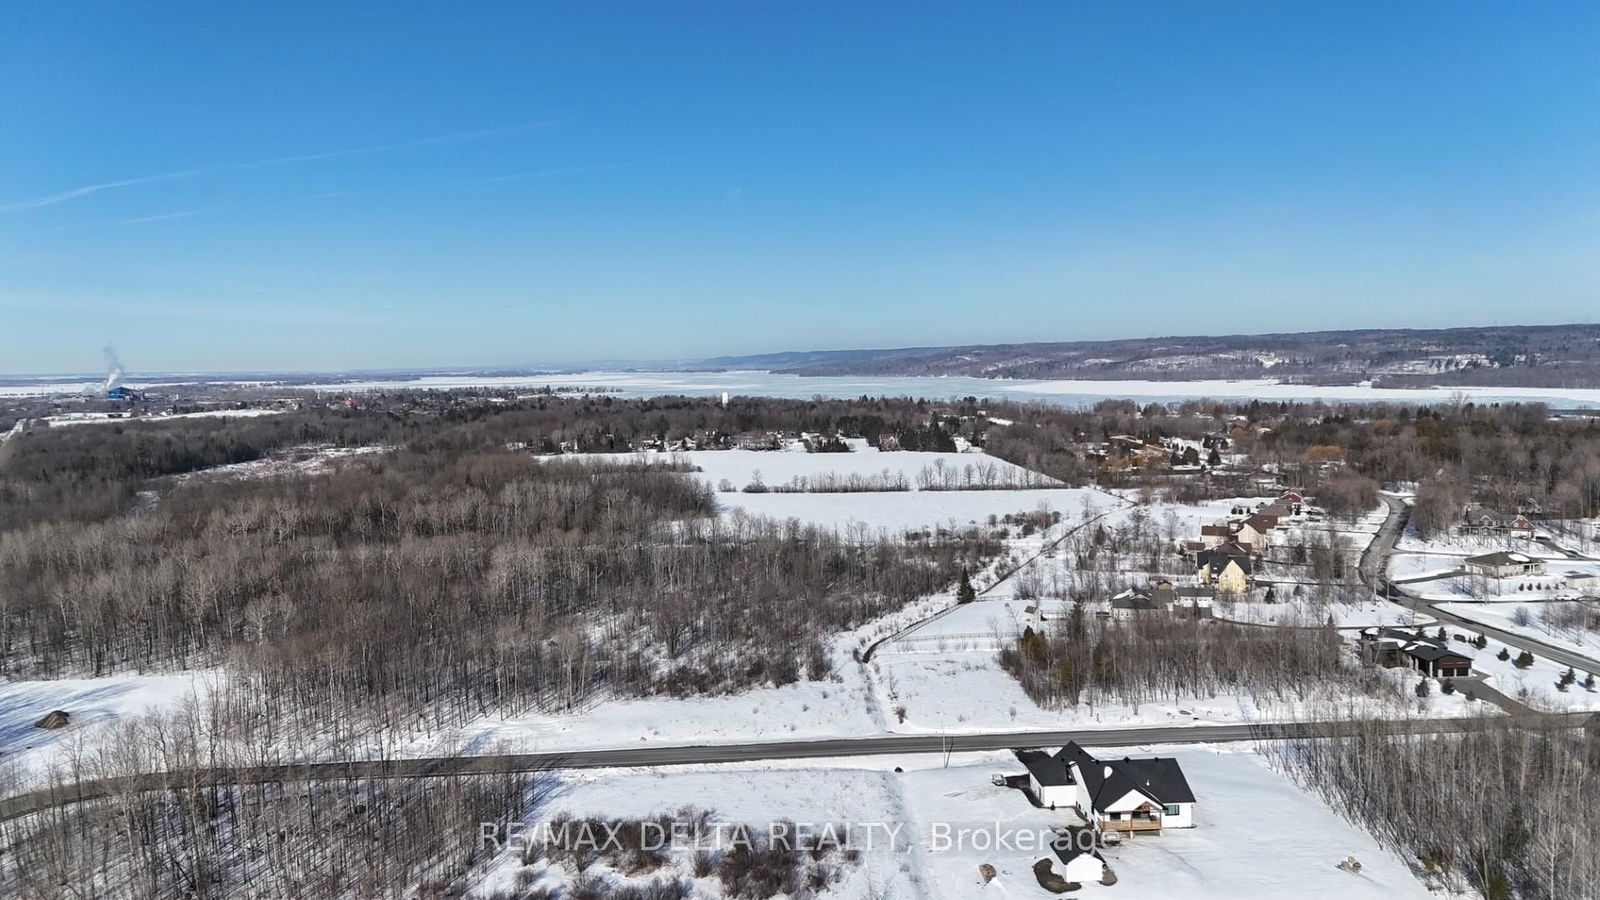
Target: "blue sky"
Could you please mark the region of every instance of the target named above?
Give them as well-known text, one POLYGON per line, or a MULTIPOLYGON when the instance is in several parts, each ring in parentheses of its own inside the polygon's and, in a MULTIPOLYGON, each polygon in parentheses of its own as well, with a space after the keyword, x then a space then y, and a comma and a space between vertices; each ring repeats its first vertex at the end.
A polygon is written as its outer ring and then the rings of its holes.
POLYGON ((0 372, 92 371, 111 342, 132 371, 494 365, 809 349, 1360 327, 1595 321, 1600 271, 1600 7, 1592 3, 601 3, 146 3, 13 0, 0 8, 0 372))

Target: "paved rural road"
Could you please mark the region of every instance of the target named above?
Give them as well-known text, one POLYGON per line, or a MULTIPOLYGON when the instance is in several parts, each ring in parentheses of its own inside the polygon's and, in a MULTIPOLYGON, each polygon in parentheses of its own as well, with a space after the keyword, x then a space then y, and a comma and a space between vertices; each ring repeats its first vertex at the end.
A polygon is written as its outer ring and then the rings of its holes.
MULTIPOLYGON (((1388 559, 1393 553, 1410 515, 1410 509, 1396 498, 1382 494, 1382 499, 1389 508, 1389 515, 1363 555, 1359 566, 1362 580, 1384 596, 1412 601, 1413 608, 1425 609, 1441 622, 1483 633, 1513 648, 1527 650, 1535 655, 1582 671, 1600 674, 1600 660, 1554 646, 1538 640, 1481 623, 1441 609, 1436 605, 1424 601, 1419 604, 1402 586, 1409 582, 1389 581, 1386 577, 1388 559)), ((1442 576, 1435 576, 1419 581, 1430 581, 1442 576)))
POLYGON ((1575 668, 1580 672, 1593 672, 1600 676, 1600 660, 1548 644, 1538 640, 1481 623, 1441 609, 1436 605, 1429 604, 1426 608, 1442 622, 1483 633, 1513 648, 1527 650, 1536 656, 1575 668))
MULTIPOLYGON (((0 800, 0 822, 79 801, 97 799, 133 791, 232 784, 262 784, 355 778, 418 778, 582 768, 634 767, 984 751, 1059 746, 1073 740, 1085 746, 1129 746, 1154 743, 1232 742, 1307 737, 1336 737, 1353 733, 1359 723, 1334 721, 1279 724, 1153 727, 1084 731, 1025 731, 985 734, 884 736, 859 738, 687 746, 662 746, 619 749, 305 764, 243 768, 203 769, 174 776, 163 773, 85 782, 63 788, 35 791, 0 800)), ((1382 724, 1393 733, 1454 733, 1478 729, 1503 718, 1393 719, 1382 724)), ((1574 728, 1583 725, 1589 715, 1573 713, 1520 720, 1529 727, 1574 728)))
POLYGON ((1361 579, 1375 590, 1381 592, 1386 581, 1388 559, 1392 555, 1410 517, 1410 508, 1397 498, 1387 495, 1379 495, 1388 508, 1388 515, 1377 533, 1362 554, 1358 569, 1361 579))

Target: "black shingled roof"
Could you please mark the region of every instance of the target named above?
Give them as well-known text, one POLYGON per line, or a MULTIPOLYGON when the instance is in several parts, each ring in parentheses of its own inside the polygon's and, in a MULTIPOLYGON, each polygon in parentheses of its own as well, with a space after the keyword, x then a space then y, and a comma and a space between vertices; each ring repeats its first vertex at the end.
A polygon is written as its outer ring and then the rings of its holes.
POLYGON ((1195 802, 1195 798, 1178 762, 1172 758, 1155 758, 1111 760, 1098 760, 1074 742, 1068 744, 1059 754, 1075 763, 1095 809, 1101 811, 1103 802, 1108 803, 1120 799, 1130 792, 1137 791, 1158 804, 1195 802))
POLYGON ((1053 754, 1038 750, 1027 750, 1017 751, 1016 755, 1036 781, 1042 786, 1056 786, 1074 784, 1067 763, 1066 748, 1053 754))

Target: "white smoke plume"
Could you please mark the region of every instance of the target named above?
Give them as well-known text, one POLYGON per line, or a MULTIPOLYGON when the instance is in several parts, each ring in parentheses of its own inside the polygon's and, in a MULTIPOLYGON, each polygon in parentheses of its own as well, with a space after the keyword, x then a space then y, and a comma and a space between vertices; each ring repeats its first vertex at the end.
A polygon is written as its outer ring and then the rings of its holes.
POLYGON ((115 348, 111 345, 107 345, 103 349, 107 370, 107 377, 104 390, 110 391, 122 380, 125 370, 117 355, 115 348))

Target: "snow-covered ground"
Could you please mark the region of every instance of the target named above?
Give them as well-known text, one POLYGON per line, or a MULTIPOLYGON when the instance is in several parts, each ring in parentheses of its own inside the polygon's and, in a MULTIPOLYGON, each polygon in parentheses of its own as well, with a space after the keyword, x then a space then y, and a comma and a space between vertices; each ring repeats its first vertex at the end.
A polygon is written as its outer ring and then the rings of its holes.
POLYGON ((1397 549, 1402 552, 1428 554, 1444 559, 1451 557, 1462 557, 1506 550, 1517 552, 1535 558, 1550 560, 1556 565, 1570 561, 1564 554, 1541 543, 1522 537, 1507 535, 1477 534, 1459 534, 1439 535, 1423 540, 1413 523, 1409 523, 1397 545, 1397 549))
POLYGON ((1399 696, 1386 699, 1353 696, 1345 692, 1325 691, 1298 698, 1288 689, 1282 698, 1232 693, 1128 703, 1085 704, 1060 710, 1042 708, 1029 698, 1015 678, 1001 668, 994 652, 977 640, 968 641, 951 638, 942 652, 882 652, 869 663, 891 731, 907 733, 968 733, 1025 729, 1096 729, 1130 727, 1237 724, 1342 718, 1352 714, 1453 716, 1465 713, 1464 698, 1434 694, 1420 711, 1412 692, 1415 682, 1397 670, 1383 670, 1398 688, 1399 696))
POLYGON ((628 459, 684 461, 702 470, 695 474, 715 489, 727 483, 735 488, 715 495, 721 513, 792 519, 845 533, 864 532, 866 536, 898 537, 908 530, 985 523, 989 518, 1048 509, 1069 517, 1080 513, 1086 503, 1106 506, 1110 499, 1096 490, 1045 487, 984 490, 920 490, 922 473, 929 472, 942 479, 946 472, 956 479, 1016 484, 1050 482, 1041 475, 980 452, 945 453, 901 451, 882 452, 855 438, 850 453, 809 453, 797 447, 773 451, 723 450, 620 456, 612 454, 581 454, 558 458, 609 461, 628 459), (758 479, 766 486, 813 485, 829 479, 867 478, 896 480, 907 488, 881 491, 794 491, 744 492, 745 487, 758 479))
POLYGON ((1569 599, 1578 596, 1558 571, 1541 576, 1520 576, 1500 579, 1463 574, 1404 584, 1405 592, 1430 602, 1473 601, 1496 602, 1537 602, 1569 599))
MULTIPOLYGON (((924 900, 933 888, 922 871, 923 857, 908 846, 917 831, 906 810, 902 777, 890 771, 892 764, 866 759, 859 766, 843 760, 802 763, 740 764, 685 768, 571 771, 559 773, 552 799, 526 823, 535 826, 563 814, 579 817, 668 818, 675 823, 690 823, 696 810, 712 813, 712 821, 726 826, 743 825, 755 839, 765 839, 774 834, 774 823, 787 822, 814 835, 827 826, 849 827, 849 845, 861 851, 858 862, 841 866, 841 877, 824 896, 846 899, 924 900)), ((571 881, 572 871, 541 860, 528 867, 509 850, 492 859, 470 897, 488 897, 519 884, 556 887, 571 881)), ((684 835, 673 843, 673 873, 688 878, 695 841, 684 835)), ((701 842, 706 848, 727 851, 736 839, 731 829, 709 832, 701 842)), ((715 876, 696 880, 695 896, 724 896, 715 876)), ((616 884, 626 876, 604 868, 592 870, 616 884)), ((647 884, 656 874, 635 877, 634 884, 647 884)))
POLYGON ((113 724, 149 714, 172 712, 219 689, 224 679, 219 671, 209 670, 157 675, 126 675, 100 678, 0 681, 0 766, 5 773, 0 782, 11 775, 24 782, 39 779, 53 765, 65 761, 77 747, 92 746, 113 724), (56 730, 39 729, 35 724, 56 709, 69 713, 69 726, 56 730))
MULTIPOLYGON (((774 819, 790 819, 798 826, 848 825, 861 858, 827 894, 845 900, 970 900, 974 897, 1039 898, 1052 896, 1037 885, 1030 866, 1050 854, 1051 829, 1075 821, 1074 814, 1035 808, 1021 791, 992 785, 990 775, 1024 771, 1011 754, 999 752, 945 757, 929 755, 635 770, 602 770, 561 774, 555 795, 535 822, 561 813, 630 817, 676 814, 687 806, 715 810, 715 821, 746 824, 762 835, 774 819), (998 876, 985 886, 979 865, 993 866, 998 876)), ((1206 898, 1430 898, 1403 860, 1268 767, 1264 759, 1244 745, 1172 747, 1132 747, 1092 751, 1102 756, 1159 755, 1177 758, 1196 796, 1196 827, 1134 838, 1102 853, 1119 879, 1111 888, 1088 882, 1076 896, 1206 898), (1359 876, 1342 872, 1334 864, 1353 855, 1363 864, 1359 876)), ((475 896, 512 884, 522 865, 507 852, 491 862, 475 896)), ((549 871, 541 861, 525 876, 544 886, 563 883, 568 873, 549 871)), ((698 885, 718 897, 712 881, 698 885)))
POLYGON ((1589 691, 1582 685, 1587 673, 1582 669, 1575 670, 1578 682, 1564 691, 1559 690, 1558 682, 1568 667, 1548 660, 1536 654, 1534 663, 1526 669, 1517 668, 1514 663, 1521 651, 1514 647, 1508 647, 1490 636, 1487 648, 1481 650, 1456 638, 1461 635, 1470 640, 1477 637, 1479 632, 1450 625, 1447 629, 1453 647, 1473 656, 1473 672, 1486 676, 1488 684, 1511 698, 1521 700, 1536 708, 1551 711, 1600 710, 1600 691, 1589 691), (1502 649, 1509 651, 1509 659, 1501 660, 1498 655, 1502 649))
POLYGON ((323 446, 302 446, 279 451, 261 459, 213 467, 173 476, 174 480, 181 482, 194 478, 264 478, 294 475, 313 475, 326 471, 339 460, 369 454, 386 452, 393 448, 381 446, 341 447, 323 446))
MULTIPOLYGON (((919 489, 919 475, 926 471, 942 476, 947 473, 953 478, 969 474, 980 481, 986 474, 994 482, 1028 483, 1034 486, 1049 485, 1053 480, 982 452, 961 452, 881 451, 860 439, 848 439, 853 451, 846 453, 809 453, 796 444, 778 451, 733 450, 703 450, 672 453, 669 458, 686 462, 700 469, 700 477, 716 488, 725 480, 741 491, 759 476, 768 487, 779 487, 800 479, 894 476, 903 479, 910 490, 919 489)), ((660 454, 644 454, 647 459, 660 454)))
POLYGON ((1431 623, 1436 620, 1425 613, 1415 613, 1405 606, 1377 598, 1358 602, 1321 605, 1301 599, 1292 599, 1281 603, 1243 602, 1214 606, 1213 613, 1216 618, 1248 623, 1306 627, 1326 625, 1331 615, 1335 628, 1361 628, 1379 625, 1406 625, 1431 623))
POLYGON ((757 688, 724 697, 626 699, 608 700, 582 712, 562 715, 490 716, 446 734, 420 735, 406 751, 413 756, 458 748, 467 753, 548 751, 552 750, 638 747, 652 744, 729 743, 756 740, 791 740, 861 736, 882 733, 882 725, 873 714, 873 702, 854 662, 846 657, 836 663, 841 669, 839 680, 801 682, 780 687, 757 688))
MULTIPOLYGON (((716 397, 722 393, 788 398, 881 396, 943 398, 968 396, 1054 402, 1073 407, 1086 407, 1107 399, 1129 399, 1138 402, 1171 402, 1202 398, 1217 399, 1310 400, 1434 404, 1449 403, 1457 393, 1474 402, 1542 402, 1562 408, 1600 407, 1600 389, 1476 387, 1384 389, 1365 383, 1346 385, 1283 384, 1269 379, 1174 381, 1111 380, 1019 380, 950 376, 928 377, 810 377, 755 371, 686 372, 594 372, 494 376, 470 372, 326 381, 288 386, 333 393, 379 390, 536 387, 605 388, 625 397, 648 397, 669 394, 716 397)), ((103 384, 102 376, 63 377, 0 386, 0 396, 31 396, 85 393, 103 384)), ((224 384, 257 385, 279 383, 257 377, 245 378, 187 373, 176 377, 158 376, 130 379, 126 386, 137 389, 197 381, 224 384)))
POLYGON ((717 494, 717 499, 725 515, 739 509, 748 515, 797 520, 846 533, 854 529, 864 529, 871 535, 887 534, 894 537, 908 530, 986 522, 990 516, 1032 512, 1045 508, 1070 516, 1080 510, 1085 500, 1104 501, 1103 495, 1084 489, 1048 489, 989 491, 918 491, 875 493, 815 493, 717 494))
MULTIPOLYGON (((1177 758, 1196 796, 1195 827, 1133 838, 1102 853, 1119 879, 1115 886, 1086 883, 1078 896, 1118 897, 1223 898, 1426 898, 1431 896, 1400 858, 1272 770, 1258 755, 1237 744, 1212 747, 1136 747, 1090 751, 1102 757, 1161 755, 1177 758), (1335 869, 1336 862, 1353 855, 1364 865, 1360 876, 1335 869)), ((1019 791, 989 785, 986 772, 1021 773, 1016 760, 999 754, 982 763, 909 770, 904 777, 906 794, 919 823, 954 822, 978 827, 1045 828, 1070 822, 1072 815, 1033 808, 1019 791)), ((1042 854, 969 849, 934 852, 929 848, 928 865, 942 898, 965 900, 978 896, 1049 897, 1035 882, 1029 867, 1042 854), (987 889, 979 886, 978 865, 993 864, 1001 874, 987 889)))
POLYGON ((39 419, 53 427, 89 424, 121 424, 170 421, 188 419, 229 418, 248 418, 281 414, 286 411, 281 409, 245 408, 241 409, 222 409, 170 414, 162 413, 134 416, 104 412, 84 412, 68 413, 43 417, 39 419))
POLYGON ((1521 601, 1477 603, 1457 602, 1439 604, 1443 610, 1490 627, 1530 638, 1557 647, 1600 660, 1600 634, 1580 629, 1562 629, 1548 625, 1545 614, 1547 609, 1571 608, 1577 604, 1549 601, 1521 601), (1528 624, 1524 625, 1517 622, 1519 608, 1527 612, 1528 624))

